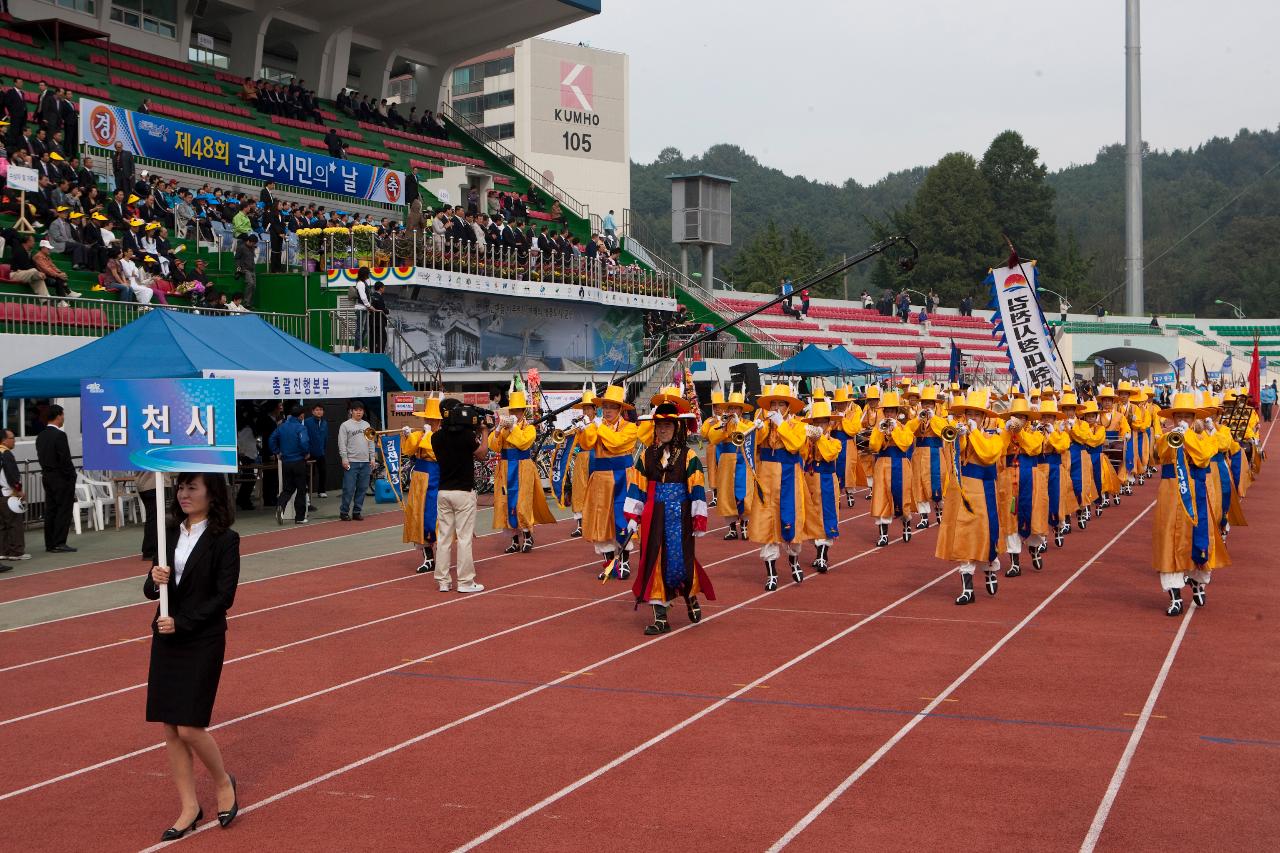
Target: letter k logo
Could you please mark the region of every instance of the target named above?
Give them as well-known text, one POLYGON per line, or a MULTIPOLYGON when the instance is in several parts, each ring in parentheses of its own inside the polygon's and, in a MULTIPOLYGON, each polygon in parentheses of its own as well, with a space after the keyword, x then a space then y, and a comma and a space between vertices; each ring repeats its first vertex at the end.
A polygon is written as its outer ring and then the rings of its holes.
POLYGON ((561 70, 560 94, 562 108, 579 109, 592 113, 593 83, 593 71, 591 66, 561 60, 561 70))

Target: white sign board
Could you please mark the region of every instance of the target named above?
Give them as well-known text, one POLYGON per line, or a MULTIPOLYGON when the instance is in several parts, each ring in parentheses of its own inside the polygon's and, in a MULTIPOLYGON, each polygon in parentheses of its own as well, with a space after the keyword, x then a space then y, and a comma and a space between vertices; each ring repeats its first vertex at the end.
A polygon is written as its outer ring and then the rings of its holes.
POLYGON ((214 39, 210 34, 198 33, 196 36, 196 42, 198 47, 203 49, 212 50, 216 49, 214 39))
POLYGON ((330 372, 307 373, 280 371, 253 371, 204 369, 204 378, 229 378, 235 380, 235 399, 283 399, 294 398, 311 400, 343 397, 356 398, 381 396, 381 374, 374 371, 330 372))
POLYGON ((531 150, 538 153, 559 155, 598 161, 623 162, 626 149, 625 55, 544 40, 534 40, 531 44, 531 150))
POLYGON ((35 169, 22 167, 10 166, 8 170, 7 187, 14 190, 35 192, 39 190, 38 178, 40 173, 35 169))

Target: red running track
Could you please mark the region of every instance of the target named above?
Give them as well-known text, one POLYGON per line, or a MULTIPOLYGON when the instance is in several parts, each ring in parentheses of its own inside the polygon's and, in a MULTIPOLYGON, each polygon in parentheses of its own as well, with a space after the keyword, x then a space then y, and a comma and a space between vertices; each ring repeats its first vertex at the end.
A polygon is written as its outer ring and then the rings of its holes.
MULTIPOLYGON (((1153 483, 1048 554, 1045 572, 1002 581, 999 595, 963 609, 951 605, 958 582, 932 554, 934 532, 876 552, 867 518, 850 520, 836 549, 839 568, 767 595, 749 546, 708 537, 699 544, 721 597, 699 625, 647 639, 622 587, 595 583, 590 567, 539 577, 592 559, 584 546, 565 545, 492 561, 484 571, 485 584, 528 583, 391 620, 227 666, 216 712, 217 736, 241 785, 243 816, 229 832, 213 827, 181 843, 197 848, 330 847, 340 831, 344 849, 454 849, 482 839, 492 849, 599 849, 601 837, 624 850, 660 842, 702 849, 768 849, 784 837, 794 849, 891 849, 1080 849, 1131 742, 1135 746, 1097 840, 1099 849, 1263 849, 1280 826, 1265 792, 1280 788, 1280 732, 1274 656, 1277 628, 1264 609, 1264 523, 1279 501, 1265 469, 1244 507, 1255 525, 1232 532, 1234 562, 1209 589, 1209 605, 1178 620, 1165 618, 1159 585, 1148 567, 1153 483), (1153 709, 1137 742, 1134 728, 1147 705, 1153 709), (1151 700, 1163 663, 1169 675, 1151 700)), ((63 849, 88 836, 102 850, 147 849, 177 811, 162 754, 150 749, 157 734, 141 720, 141 690, 0 727, 0 825, 22 826, 21 849, 63 849)), ((441 595, 428 586, 389 585, 278 610, 282 639, 308 628, 333 630, 366 617, 430 605, 441 595)), ((232 624, 231 644, 262 641, 256 617, 232 624)), ((126 645, 119 666, 145 672, 144 643, 126 645)), ((77 655, 67 681, 90 670, 95 654, 77 655)))

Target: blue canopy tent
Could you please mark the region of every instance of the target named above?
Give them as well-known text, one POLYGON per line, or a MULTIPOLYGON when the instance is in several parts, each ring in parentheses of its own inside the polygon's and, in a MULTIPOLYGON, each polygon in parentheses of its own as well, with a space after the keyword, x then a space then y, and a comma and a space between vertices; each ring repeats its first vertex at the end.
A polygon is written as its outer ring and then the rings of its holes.
POLYGON ((890 373, 888 369, 871 365, 854 356, 842 347, 836 347, 829 350, 823 349, 815 344, 810 344, 794 356, 775 365, 760 370, 761 374, 799 376, 845 376, 868 375, 890 373))
POLYGON ((342 360, 365 369, 378 371, 382 374, 384 390, 391 391, 411 392, 415 390, 411 382, 400 370, 389 356, 381 353, 362 353, 346 352, 338 355, 342 360))
POLYGON ((317 399, 341 397, 374 398, 381 402, 381 373, 364 369, 314 347, 278 329, 254 314, 211 316, 156 309, 104 337, 3 379, 3 398, 78 398, 82 379, 130 379, 223 377, 235 379, 237 399, 317 399))

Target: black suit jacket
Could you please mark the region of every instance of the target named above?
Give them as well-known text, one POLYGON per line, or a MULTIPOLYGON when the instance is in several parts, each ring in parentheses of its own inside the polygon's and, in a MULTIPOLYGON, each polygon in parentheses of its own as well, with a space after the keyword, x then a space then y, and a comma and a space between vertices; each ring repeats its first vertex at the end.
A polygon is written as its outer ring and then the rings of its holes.
MULTIPOLYGON (((180 642, 187 639, 225 632, 227 625, 226 614, 233 604, 238 583, 240 568, 239 535, 233 529, 214 534, 207 528, 188 557, 180 584, 175 582, 173 572, 169 581, 169 612, 175 623, 175 633, 164 638, 180 642)), ((179 534, 177 526, 168 529, 166 565, 172 567, 179 534)), ((159 600, 159 589, 148 574, 144 581, 143 592, 148 599, 159 600)))
POLYGON ((118 154, 113 153, 111 159, 113 172, 118 180, 123 176, 125 185, 116 187, 131 193, 133 188, 131 185, 134 173, 134 155, 128 151, 122 151, 118 154))
POLYGON ((11 87, 4 93, 3 104, 12 126, 10 129, 14 134, 18 134, 27 121, 26 102, 23 93, 15 88, 11 87))
POLYGON ((124 204, 112 200, 107 207, 107 215, 111 220, 122 223, 128 221, 130 217, 124 204))
POLYGON ((37 457, 41 467, 42 475, 45 479, 57 481, 61 484, 74 483, 76 474, 69 447, 67 436, 60 428, 50 425, 44 428, 36 437, 37 457))

